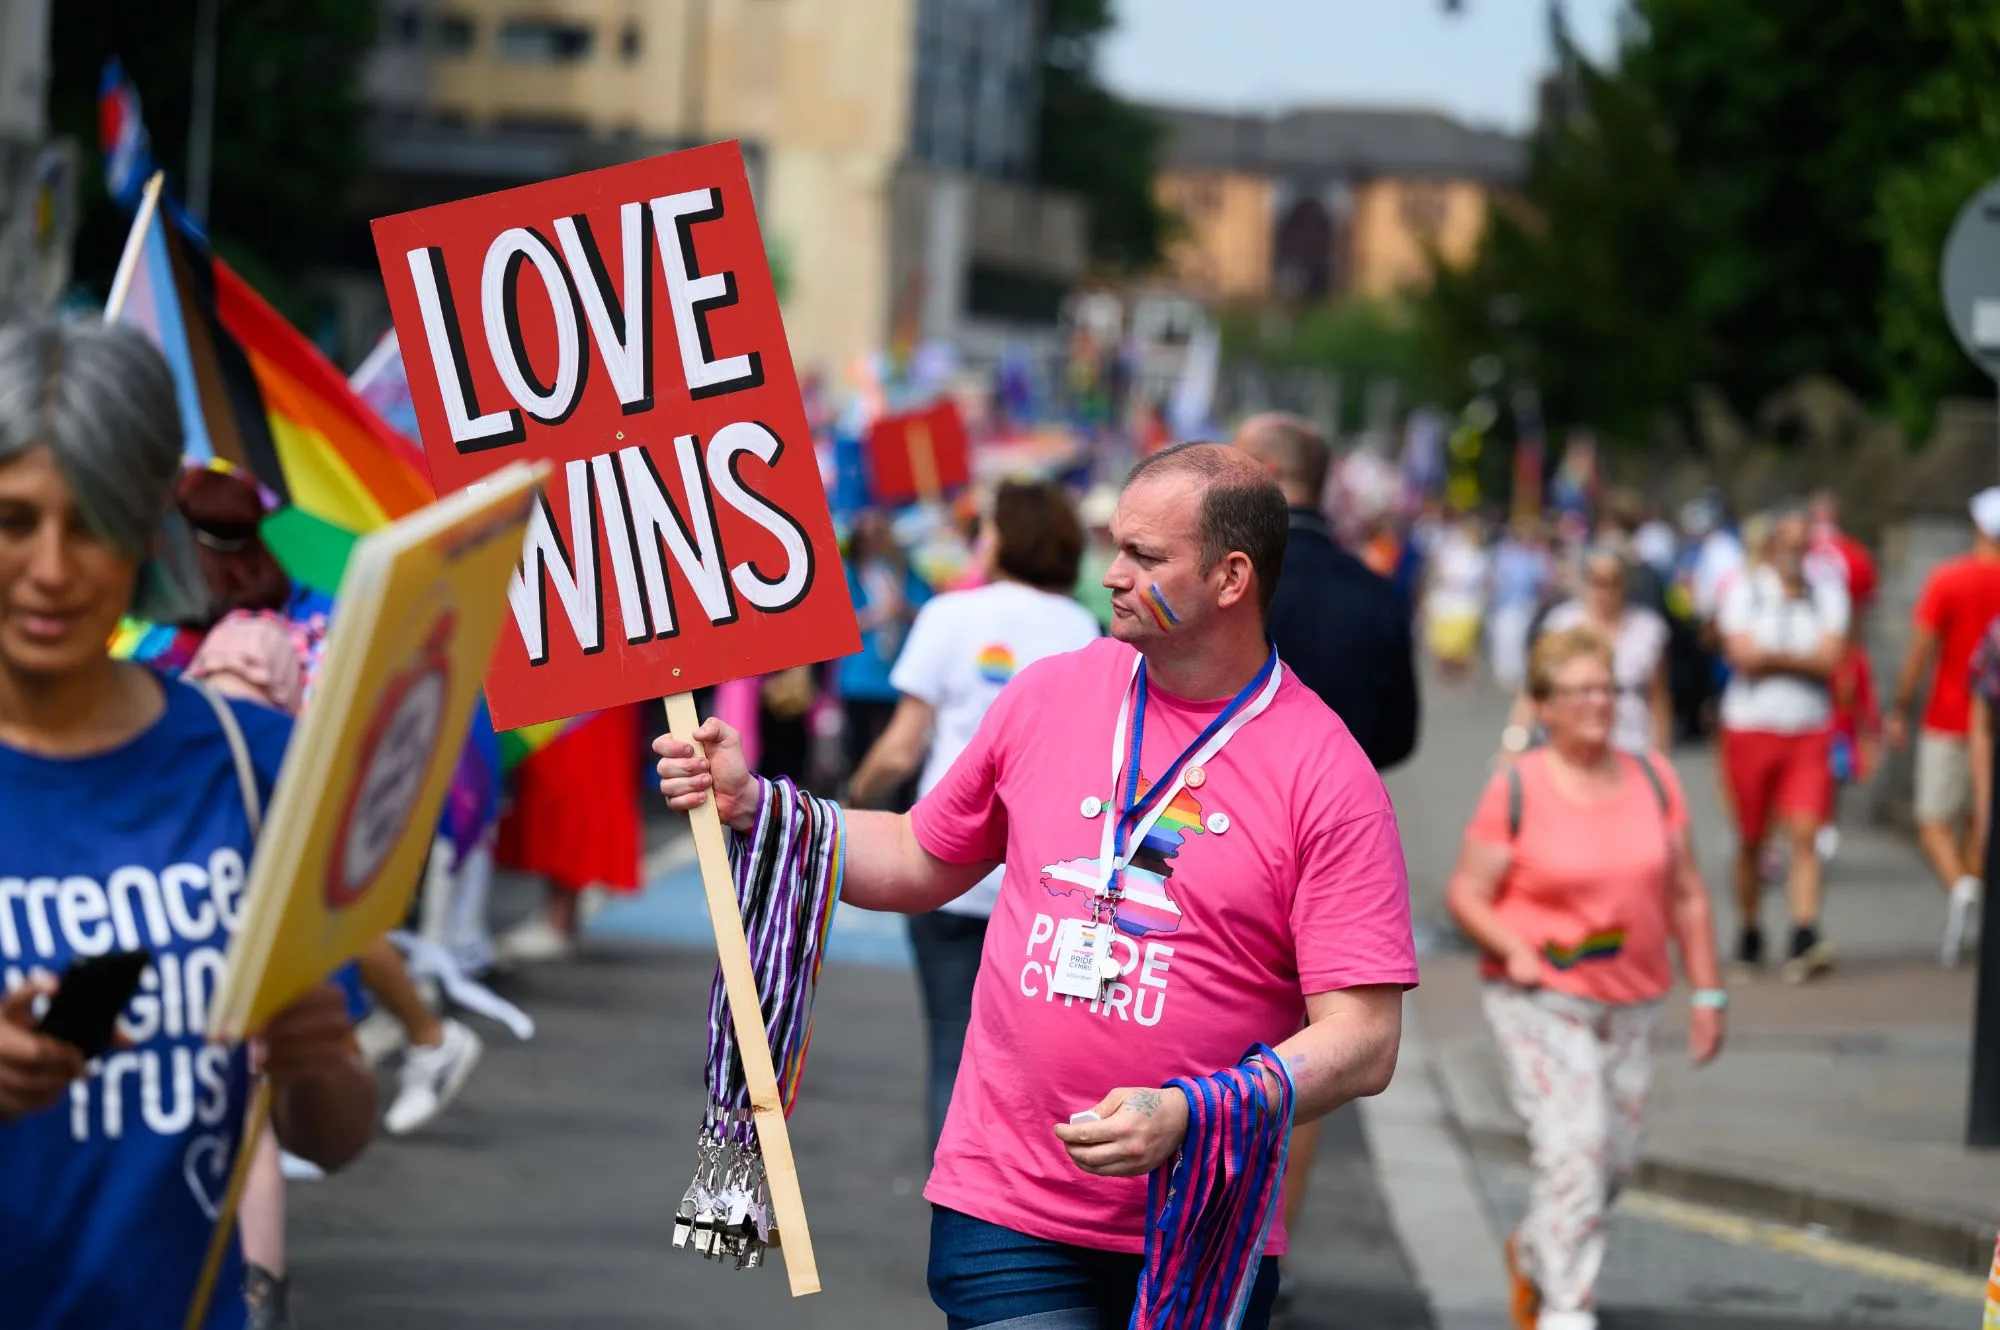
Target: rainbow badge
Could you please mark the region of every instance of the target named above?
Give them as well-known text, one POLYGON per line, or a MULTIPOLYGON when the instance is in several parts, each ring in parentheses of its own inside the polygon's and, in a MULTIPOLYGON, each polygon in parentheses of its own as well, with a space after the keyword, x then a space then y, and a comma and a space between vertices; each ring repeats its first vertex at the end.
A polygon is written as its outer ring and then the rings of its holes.
POLYGON ((983 648, 976 657, 975 668, 981 679, 988 683, 998 686, 1006 685, 1016 673, 1017 663, 1015 656, 1005 644, 995 643, 983 648))
POLYGON ((1179 625, 1179 618, 1166 599, 1158 584, 1149 584, 1148 590, 1142 598, 1162 631, 1170 631, 1179 625))

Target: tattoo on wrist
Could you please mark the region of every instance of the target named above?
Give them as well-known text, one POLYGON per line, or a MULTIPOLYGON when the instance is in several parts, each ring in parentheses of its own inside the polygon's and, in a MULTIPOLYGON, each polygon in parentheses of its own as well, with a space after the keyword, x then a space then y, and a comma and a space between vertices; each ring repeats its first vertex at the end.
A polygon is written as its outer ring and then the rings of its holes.
POLYGON ((1147 1089, 1140 1089, 1129 1094, 1122 1106, 1147 1117, 1153 1117, 1163 1104, 1162 1091, 1147 1089))

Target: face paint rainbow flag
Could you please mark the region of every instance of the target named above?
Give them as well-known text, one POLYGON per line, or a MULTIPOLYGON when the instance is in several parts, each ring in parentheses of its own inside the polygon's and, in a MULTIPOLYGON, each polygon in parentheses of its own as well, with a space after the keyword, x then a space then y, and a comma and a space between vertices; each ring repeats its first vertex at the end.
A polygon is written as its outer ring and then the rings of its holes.
POLYGON ((1163 631, 1170 631, 1179 625, 1179 618, 1170 605, 1158 585, 1154 583, 1149 585, 1147 592, 1140 598, 1151 612, 1159 628, 1163 631))

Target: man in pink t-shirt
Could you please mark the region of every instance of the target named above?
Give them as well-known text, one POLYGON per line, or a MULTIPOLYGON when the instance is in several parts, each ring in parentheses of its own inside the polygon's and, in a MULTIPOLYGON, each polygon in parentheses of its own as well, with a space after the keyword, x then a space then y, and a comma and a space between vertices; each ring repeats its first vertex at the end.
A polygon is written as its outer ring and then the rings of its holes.
MULTIPOLYGON (((1146 1174, 1172 1162, 1188 1128, 1186 1098, 1160 1089, 1169 1079, 1235 1066, 1253 1042, 1273 1043, 1294 1073, 1296 1123, 1384 1089, 1395 1067, 1403 991, 1417 982, 1404 861, 1393 810, 1378 777, 1340 720, 1276 661, 1263 627, 1287 539, 1284 495, 1253 460, 1219 445, 1187 445, 1148 458, 1129 478, 1112 525, 1118 553, 1103 581, 1113 594, 1113 640, 1035 663, 1004 689, 955 766, 909 815, 850 812, 843 898, 864 908, 920 913, 954 897, 999 862, 1006 871, 983 951, 964 1057, 926 1195, 934 1206, 929 1285, 952 1330, 1066 1313, 1122 1323, 1130 1313, 1145 1237, 1146 1174), (1088 924, 1121 806, 1168 781, 1159 817, 1127 846, 1108 960, 1115 973, 1093 997, 1064 996, 1058 971, 1088 924), (1189 750, 1228 716, 1220 749, 1189 750), (1139 750, 1137 781, 1122 779, 1131 748, 1139 750)), ((729 729, 711 720, 699 732, 707 757, 666 736, 657 741, 663 792, 675 808, 692 807, 712 788, 725 821, 747 827, 760 792, 729 729)), ((1243 1326, 1267 1323, 1285 1234, 1273 1232, 1243 1326)))

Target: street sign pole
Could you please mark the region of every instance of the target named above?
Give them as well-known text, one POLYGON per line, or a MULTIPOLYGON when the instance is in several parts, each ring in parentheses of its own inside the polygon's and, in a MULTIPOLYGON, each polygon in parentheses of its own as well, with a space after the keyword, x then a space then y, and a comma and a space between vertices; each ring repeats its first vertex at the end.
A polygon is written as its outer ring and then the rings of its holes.
MULTIPOLYGON (((1965 353, 1996 381, 1996 474, 2000 474, 2000 179, 1987 183, 1962 207, 1949 234, 1940 264, 1941 293, 1952 331, 1965 353)), ((1982 920, 1966 1141, 1971 1148, 2000 1149, 2000 927, 1987 910, 1982 920)), ((1996 846, 2000 846, 2000 836, 1989 836, 1983 867, 1985 883, 1996 883, 1996 846)), ((2000 804, 2000 779, 1995 779, 1989 814, 2000 804)), ((1995 775, 2000 778, 2000 745, 1996 746, 1995 775)))
MULTIPOLYGON (((1970 1098, 1968 1114, 1967 1146, 1980 1149, 2000 1149, 2000 927, 1987 916, 1981 920, 1970 1098)), ((2000 836, 1989 835, 1983 866, 1984 882, 2000 881, 1996 874, 1996 860, 2000 860, 2000 836)), ((1994 746, 1995 782, 1990 788, 1989 816, 2000 801, 2000 746, 1994 746)))

